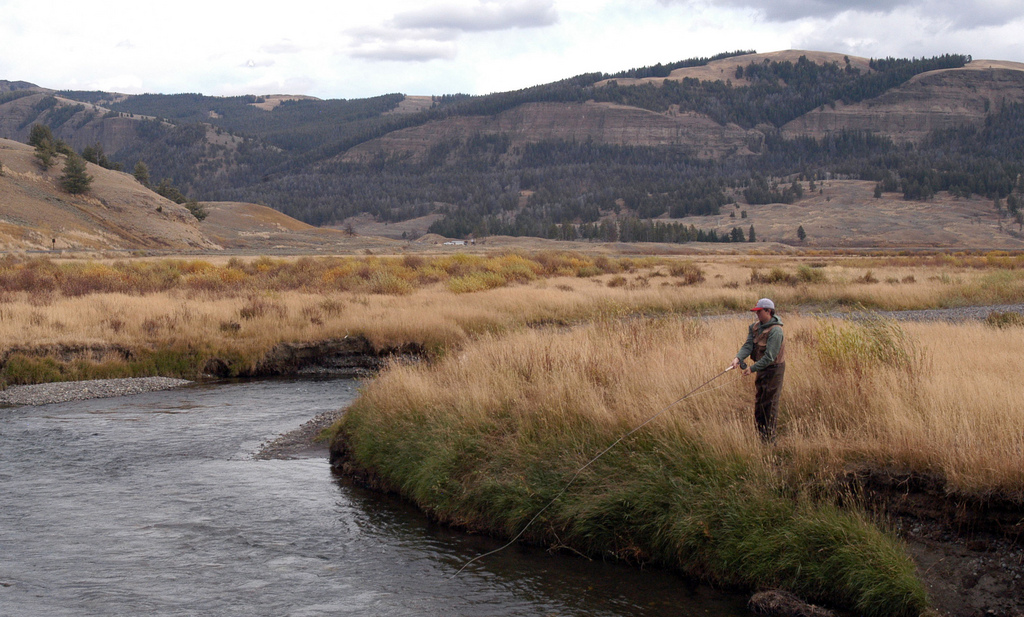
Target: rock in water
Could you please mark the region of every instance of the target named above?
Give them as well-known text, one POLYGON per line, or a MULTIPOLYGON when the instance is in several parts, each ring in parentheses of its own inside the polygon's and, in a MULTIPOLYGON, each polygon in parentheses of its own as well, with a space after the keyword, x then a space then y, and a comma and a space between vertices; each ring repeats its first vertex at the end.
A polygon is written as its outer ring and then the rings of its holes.
POLYGON ((835 617, 834 612, 805 602, 793 594, 785 591, 777 590, 770 590, 753 594, 748 603, 748 608, 755 613, 775 617, 835 617))

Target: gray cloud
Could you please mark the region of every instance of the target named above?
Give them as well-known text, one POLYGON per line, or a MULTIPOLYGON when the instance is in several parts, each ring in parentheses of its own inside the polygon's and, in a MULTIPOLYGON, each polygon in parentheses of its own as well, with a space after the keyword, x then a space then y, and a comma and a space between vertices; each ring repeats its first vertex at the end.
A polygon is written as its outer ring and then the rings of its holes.
POLYGON ((723 6, 742 7, 754 8, 763 11, 769 21, 794 21, 806 17, 830 18, 847 11, 867 13, 887 13, 902 5, 911 4, 914 0, 859 0, 855 1, 839 0, 779 0, 764 2, 757 0, 712 0, 712 4, 723 6))
POLYGON ((513 2, 499 2, 491 0, 485 0, 474 6, 435 6, 398 14, 392 21, 394 26, 401 29, 436 29, 475 32, 544 27, 556 24, 559 19, 552 0, 528 0, 513 2))
POLYGON ((970 3, 959 0, 738 0, 660 0, 662 4, 681 4, 685 5, 706 4, 721 7, 754 9, 762 12, 770 22, 788 22, 806 18, 831 19, 843 14, 891 14, 895 11, 902 9, 932 20, 942 22, 955 29, 966 29, 1003 24, 1021 18, 1024 14, 1024 8, 1018 0, 978 0, 970 3))
POLYGON ((467 33, 545 27, 554 24, 559 20, 552 0, 521 0, 512 2, 491 0, 483 0, 472 6, 456 6, 452 5, 434 6, 398 14, 381 27, 352 29, 347 33, 352 39, 350 56, 364 59, 409 62, 421 62, 453 59, 458 53, 456 42, 462 33, 467 33))

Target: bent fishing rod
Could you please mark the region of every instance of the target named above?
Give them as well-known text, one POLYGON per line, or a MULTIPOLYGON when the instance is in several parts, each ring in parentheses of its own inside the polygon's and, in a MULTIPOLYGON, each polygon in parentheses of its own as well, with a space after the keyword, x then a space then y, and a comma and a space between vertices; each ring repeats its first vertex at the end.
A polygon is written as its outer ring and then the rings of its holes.
POLYGON ((703 388, 734 368, 746 369, 746 362, 742 360, 738 366, 731 365, 727 368, 691 390, 679 398, 670 403, 635 427, 621 436, 577 470, 563 488, 542 508, 528 522, 509 542, 498 548, 478 556, 465 563, 452 577, 456 577, 472 563, 501 551, 516 543, 529 527, 552 505, 567 491, 583 471, 599 459, 618 444, 632 435, 679 403, 693 395, 703 388))

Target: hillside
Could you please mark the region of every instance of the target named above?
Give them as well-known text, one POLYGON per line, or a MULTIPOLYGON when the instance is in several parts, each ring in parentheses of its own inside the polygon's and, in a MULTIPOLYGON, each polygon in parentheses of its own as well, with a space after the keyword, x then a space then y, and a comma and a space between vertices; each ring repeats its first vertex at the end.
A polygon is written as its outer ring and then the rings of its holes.
POLYGON ((932 132, 950 129, 965 125, 982 126, 990 113, 998 113, 1006 105, 1024 101, 1024 64, 1019 63, 976 60, 962 68, 936 71, 917 75, 902 86, 873 99, 848 105, 839 102, 834 106, 822 106, 782 126, 782 134, 787 137, 804 136, 820 138, 837 131, 872 131, 886 135, 897 143, 907 142, 920 143, 932 132))
POLYGON ((399 243, 384 238, 355 236, 342 230, 314 227, 285 215, 273 209, 255 204, 232 202, 206 202, 202 204, 209 214, 200 224, 201 231, 211 240, 225 248, 250 253, 342 254, 366 249, 390 252, 398 249, 399 243))
POLYGON ((760 132, 744 129, 734 124, 720 125, 706 117, 692 112, 675 112, 663 114, 625 105, 589 101, 581 103, 527 103, 492 116, 461 116, 432 121, 422 125, 392 132, 384 136, 353 147, 339 157, 342 162, 369 162, 381 156, 408 156, 408 162, 423 163, 440 143, 464 143, 479 135, 507 136, 510 149, 549 141, 586 142, 627 147, 680 147, 700 157, 717 158, 727 154, 751 155, 748 143, 758 149, 764 137, 760 132))
MULTIPOLYGON (((1024 196, 1019 178, 1024 171, 1024 65, 952 55, 917 59, 867 59, 826 52, 789 50, 767 53, 734 52, 609 74, 593 73, 517 91, 481 96, 405 96, 397 93, 359 100, 325 100, 279 94, 216 98, 194 94, 133 96, 100 92, 56 92, 24 82, 0 82, 0 136, 24 140, 33 122, 45 123, 77 150, 98 144, 109 158, 128 169, 143 160, 155 181, 166 178, 192 198, 214 202, 261 203, 312 225, 345 228, 346 222, 369 217, 378 225, 431 220, 430 230, 405 229, 454 237, 495 235, 592 238, 590 227, 633 221, 711 221, 730 212, 734 201, 751 216, 769 204, 799 204, 793 181, 858 180, 881 190, 883 203, 902 198, 940 219, 959 201, 989 205, 999 224, 987 246, 1016 241, 1010 233, 1024 196)), ((867 213, 873 208, 871 196, 854 204, 867 213)))
POLYGON ((220 247, 201 233, 196 219, 185 207, 159 196, 141 185, 130 175, 87 164, 88 172, 93 178, 91 189, 84 195, 70 195, 60 190, 58 185, 62 164, 43 172, 35 159, 33 147, 0 138, 0 162, 3 166, 3 174, 0 178, 0 250, 125 250, 150 249, 176 251, 215 250, 220 247))

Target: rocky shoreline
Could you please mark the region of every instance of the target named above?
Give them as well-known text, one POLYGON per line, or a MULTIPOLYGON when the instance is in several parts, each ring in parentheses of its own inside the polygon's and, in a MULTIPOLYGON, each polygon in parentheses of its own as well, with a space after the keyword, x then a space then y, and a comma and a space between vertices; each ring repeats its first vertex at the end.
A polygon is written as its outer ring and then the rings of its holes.
POLYGON ((819 317, 846 318, 863 318, 868 316, 909 322, 930 321, 963 322, 968 321, 984 321, 993 313, 1024 313, 1024 303, 1018 304, 968 306, 934 309, 907 310, 895 311, 868 310, 843 312, 839 311, 828 311, 822 312, 811 310, 807 314, 819 317))
POLYGON ((144 377, 65 382, 56 382, 27 385, 12 386, 0 392, 0 405, 13 406, 34 406, 73 401, 123 396, 171 389, 194 383, 188 380, 163 377, 144 377))
POLYGON ((325 441, 318 440, 321 432, 336 422, 346 412, 343 408, 322 413, 304 423, 298 428, 283 434, 272 440, 261 444, 258 452, 253 455, 254 460, 289 460, 301 458, 327 458, 329 454, 329 444, 325 441))

